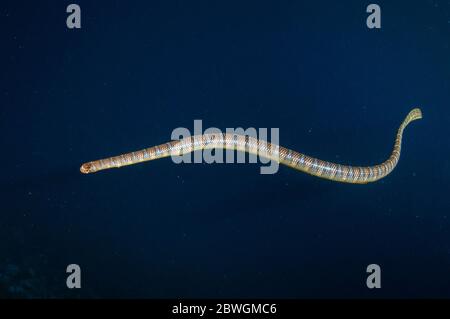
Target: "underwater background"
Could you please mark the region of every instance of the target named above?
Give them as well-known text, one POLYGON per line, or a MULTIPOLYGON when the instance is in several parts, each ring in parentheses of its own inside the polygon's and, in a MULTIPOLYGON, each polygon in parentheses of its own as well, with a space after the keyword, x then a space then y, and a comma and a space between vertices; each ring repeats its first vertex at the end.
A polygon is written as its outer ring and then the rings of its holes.
POLYGON ((366 1, 75 1, 81 7, 81 29, 66 28, 66 7, 74 1, 3 1, 0 5, 1 36, 0 109, 1 186, 0 231, 0 297, 5 298, 353 298, 450 298, 450 100, 450 1, 373 1, 381 6, 381 29, 367 29, 366 1), (166 159, 88 175, 79 173, 81 163, 148 147, 169 141, 172 130, 180 126, 193 130, 194 119, 202 119, 204 128, 279 128, 281 145, 321 159, 355 165, 374 165, 389 158, 397 128, 411 108, 418 106, 423 110, 424 118, 411 124, 405 131, 400 162, 392 174, 377 183, 354 185, 326 181, 282 166, 275 175, 260 175, 260 164, 176 164, 166 159), (373 263, 381 266, 381 289, 366 288, 366 266, 373 263), (66 286, 68 264, 79 264, 82 274, 82 288, 70 290, 66 286))

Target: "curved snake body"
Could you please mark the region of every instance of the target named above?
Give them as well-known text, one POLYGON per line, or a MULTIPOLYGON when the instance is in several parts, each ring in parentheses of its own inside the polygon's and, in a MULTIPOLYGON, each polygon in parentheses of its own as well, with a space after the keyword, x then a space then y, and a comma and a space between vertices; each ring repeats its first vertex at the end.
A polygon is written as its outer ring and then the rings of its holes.
POLYGON ((244 135, 223 133, 196 135, 137 151, 86 163, 81 166, 80 171, 85 174, 107 169, 120 167, 171 156, 181 155, 193 151, 209 149, 228 149, 241 151, 260 156, 273 160, 292 168, 318 177, 334 181, 357 184, 363 184, 376 181, 390 174, 398 163, 400 157, 403 131, 410 122, 422 118, 422 114, 420 108, 414 108, 406 117, 399 127, 391 156, 384 162, 378 165, 362 167, 338 164, 318 159, 268 142, 244 135))

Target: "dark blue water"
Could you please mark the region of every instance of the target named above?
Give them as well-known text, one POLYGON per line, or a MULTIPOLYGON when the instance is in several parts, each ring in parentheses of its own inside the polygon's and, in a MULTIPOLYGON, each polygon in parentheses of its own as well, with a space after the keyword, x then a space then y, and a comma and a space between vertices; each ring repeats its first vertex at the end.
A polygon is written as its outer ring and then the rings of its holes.
POLYGON ((1 25, 0 120, 1 130, 0 297, 287 297, 291 298, 392 297, 450 297, 450 142, 450 1, 377 1, 382 10, 382 28, 370 31, 366 25, 366 2, 336 1, 152 1, 77 1, 82 11, 82 29, 70 31, 66 26, 68 1, 2 1, 0 8, 1 25), (373 165, 388 158, 397 128, 410 109, 419 105, 425 117, 407 127, 400 163, 388 178, 369 185, 348 185, 320 179, 283 167, 274 175, 259 175, 260 164, 175 164, 169 159, 83 176, 78 170, 81 163, 169 141, 172 130, 178 127, 193 129, 193 120, 202 119, 204 128, 280 128, 280 144, 322 159, 357 165, 373 165), (74 262, 82 269, 82 289, 66 289, 66 267, 74 262), (366 266, 373 263, 381 266, 382 289, 369 290, 366 286, 366 266))

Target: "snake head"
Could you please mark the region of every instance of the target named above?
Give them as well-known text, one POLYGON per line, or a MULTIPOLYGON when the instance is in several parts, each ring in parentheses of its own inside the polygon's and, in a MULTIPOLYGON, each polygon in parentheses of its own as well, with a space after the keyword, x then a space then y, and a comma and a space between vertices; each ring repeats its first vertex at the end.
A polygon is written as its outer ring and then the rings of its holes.
POLYGON ((86 174, 92 173, 95 172, 94 166, 90 163, 84 163, 80 168, 81 173, 86 174))

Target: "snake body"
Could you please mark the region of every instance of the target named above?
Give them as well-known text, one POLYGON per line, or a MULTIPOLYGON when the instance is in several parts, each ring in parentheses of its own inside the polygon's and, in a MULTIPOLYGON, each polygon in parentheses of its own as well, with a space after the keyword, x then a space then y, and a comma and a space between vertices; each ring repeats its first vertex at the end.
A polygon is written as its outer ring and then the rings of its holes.
POLYGON ((245 135, 222 133, 196 135, 137 151, 86 163, 81 166, 80 171, 85 174, 107 169, 120 167, 171 156, 180 155, 198 150, 213 149, 228 149, 241 151, 261 156, 270 159, 297 170, 322 178, 334 181, 357 184, 363 184, 376 181, 390 174, 398 163, 400 157, 403 131, 410 122, 422 118, 422 113, 418 107, 409 112, 398 129, 392 153, 386 161, 378 165, 361 167, 338 164, 314 158, 287 148, 245 135))

